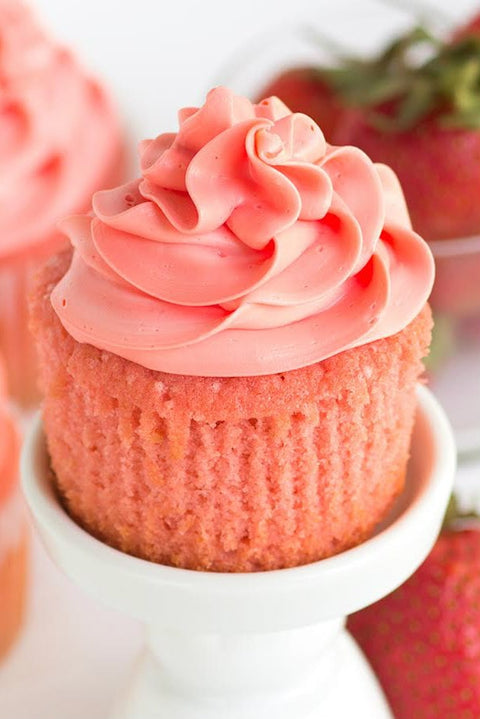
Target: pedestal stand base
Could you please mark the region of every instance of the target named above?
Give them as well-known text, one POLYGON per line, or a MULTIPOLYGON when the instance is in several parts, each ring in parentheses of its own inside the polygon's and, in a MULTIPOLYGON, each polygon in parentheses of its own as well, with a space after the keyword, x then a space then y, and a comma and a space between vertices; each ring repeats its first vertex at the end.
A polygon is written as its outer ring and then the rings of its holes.
POLYGON ((279 719, 347 719, 394 719, 373 673, 355 642, 348 632, 342 629, 328 651, 323 674, 314 675, 311 679, 316 683, 315 691, 305 692, 310 699, 315 696, 315 707, 304 707, 302 698, 290 691, 280 690, 276 693, 274 702, 258 695, 252 697, 248 695, 224 698, 223 708, 219 709, 218 698, 204 697, 202 701, 174 692, 159 680, 161 669, 151 654, 147 651, 140 657, 132 678, 132 682, 125 693, 118 698, 117 706, 108 719, 190 719, 196 717, 203 719, 246 719, 272 717, 279 719), (157 691, 162 693, 161 708, 158 702, 157 691))

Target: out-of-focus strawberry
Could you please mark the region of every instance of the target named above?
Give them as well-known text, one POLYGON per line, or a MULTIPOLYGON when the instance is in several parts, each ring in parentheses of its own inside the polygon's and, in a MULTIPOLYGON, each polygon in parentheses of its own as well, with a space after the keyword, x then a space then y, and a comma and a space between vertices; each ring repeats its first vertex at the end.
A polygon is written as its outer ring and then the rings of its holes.
MULTIPOLYGON (((429 242, 480 236, 480 13, 444 42, 419 27, 396 39, 381 53, 366 59, 355 57, 340 58, 332 67, 296 68, 282 73, 264 90, 263 95, 278 94, 292 109, 311 115, 324 130, 328 142, 337 145, 351 144, 360 147, 375 161, 390 165, 398 175, 404 191, 414 228, 429 242)), ((440 251, 436 248, 437 274, 432 299, 433 309, 455 316, 477 315, 480 309, 480 254, 468 239, 470 250, 463 242, 458 252, 449 244, 440 251)))
POLYGON ((307 67, 296 67, 282 72, 273 79, 259 94, 258 100, 274 95, 279 97, 292 111, 304 113, 311 117, 321 128, 327 140, 330 140, 344 110, 344 106, 331 86, 327 83, 323 77, 321 68, 307 67))
POLYGON ((349 617, 348 627, 368 658, 377 674, 397 719, 477 719, 480 715, 480 533, 477 529, 443 532, 428 558, 416 573, 402 586, 384 599, 349 617))
POLYGON ((334 143, 359 145, 374 161, 389 164, 398 175, 404 191, 414 227, 427 241, 471 236, 480 233, 480 205, 479 199, 480 179, 480 37, 469 37, 453 44, 440 42, 423 31, 417 31, 396 41, 382 56, 367 63, 357 63, 354 75, 340 68, 332 77, 338 92, 355 108, 344 116, 334 135, 334 143), (419 62, 417 57, 426 53, 428 58, 419 62), (376 70, 364 72, 362 68, 368 65, 376 70))
POLYGON ((480 37, 480 13, 477 13, 465 24, 456 29, 450 38, 455 42, 462 40, 469 37, 474 36, 480 37))
POLYGON ((351 144, 360 147, 375 161, 388 164, 395 170, 402 184, 414 227, 428 241, 464 237, 480 234, 480 204, 478 200, 480 184, 480 14, 453 34, 454 41, 442 41, 420 27, 394 40, 383 52, 370 58, 339 58, 336 67, 295 67, 278 75, 262 92, 261 96, 278 95, 292 110, 307 113, 322 127, 328 140, 334 144, 351 144))

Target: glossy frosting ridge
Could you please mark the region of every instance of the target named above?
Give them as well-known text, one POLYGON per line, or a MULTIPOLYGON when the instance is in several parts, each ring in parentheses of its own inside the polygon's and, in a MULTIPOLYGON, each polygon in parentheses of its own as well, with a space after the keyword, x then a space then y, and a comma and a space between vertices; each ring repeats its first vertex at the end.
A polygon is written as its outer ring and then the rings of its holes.
POLYGON ((58 218, 67 214, 89 209, 88 197, 101 185, 108 169, 113 166, 120 142, 120 129, 109 97, 96 81, 87 74, 68 50, 56 44, 40 29, 30 11, 19 0, 1 0, 0 8, 0 258, 24 253, 49 240, 56 231, 55 224, 58 218))
POLYGON ((180 110, 178 133, 167 133, 140 145, 141 177, 125 186, 95 194, 92 216, 73 216, 64 221, 62 228, 75 246, 71 267, 52 293, 52 303, 65 328, 76 340, 94 345, 155 370, 183 374, 213 376, 241 376, 270 374, 307 366, 342 351, 399 332, 418 314, 428 297, 433 281, 433 261, 426 243, 413 232, 397 177, 388 167, 373 164, 358 148, 328 146, 319 127, 306 115, 291 112, 278 98, 269 98, 256 105, 221 86, 210 92, 203 107, 180 110))

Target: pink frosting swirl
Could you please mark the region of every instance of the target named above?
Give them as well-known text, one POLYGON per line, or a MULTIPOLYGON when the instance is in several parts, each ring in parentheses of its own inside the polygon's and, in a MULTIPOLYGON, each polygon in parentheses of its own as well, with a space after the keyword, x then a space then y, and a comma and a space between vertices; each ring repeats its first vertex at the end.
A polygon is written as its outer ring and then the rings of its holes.
POLYGON ((88 210, 92 192, 105 184, 106 177, 112 170, 119 151, 120 133, 114 110, 108 97, 98 83, 85 74, 69 51, 56 45, 45 36, 26 7, 17 0, 0 0, 0 259, 27 252, 51 239, 57 219, 67 213, 88 210))
POLYGON ((211 90, 203 107, 181 109, 179 133, 162 135, 140 145, 142 176, 130 184, 94 195, 94 217, 76 216, 62 222, 75 248, 71 266, 52 294, 52 303, 65 328, 76 339, 113 352, 153 370, 203 376, 241 376, 270 374, 309 365, 341 351, 400 331, 417 315, 429 295, 433 280, 433 261, 427 245, 412 231, 399 183, 391 169, 373 164, 358 148, 328 146, 319 127, 304 114, 294 114, 276 97, 256 105, 222 87, 211 90))

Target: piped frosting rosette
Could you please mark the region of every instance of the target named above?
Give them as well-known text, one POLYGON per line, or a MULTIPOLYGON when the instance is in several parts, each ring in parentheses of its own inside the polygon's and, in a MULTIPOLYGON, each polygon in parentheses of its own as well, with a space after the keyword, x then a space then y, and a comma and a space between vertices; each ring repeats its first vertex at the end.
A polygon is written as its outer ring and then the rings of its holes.
POLYGON ((180 374, 212 376, 242 376, 271 374, 310 365, 342 351, 399 332, 418 314, 429 296, 433 281, 433 261, 426 243, 412 231, 401 189, 394 173, 385 166, 375 165, 357 148, 328 146, 319 127, 306 115, 291 112, 278 98, 269 98, 256 105, 220 86, 209 93, 204 107, 181 109, 179 133, 162 135, 140 145, 142 177, 126 185, 94 195, 94 216, 75 216, 62 223, 75 248, 70 268, 52 293, 53 306, 66 330, 78 341, 92 344, 151 369, 180 374))
POLYGON ((89 198, 94 190, 101 186, 106 175, 112 168, 119 149, 120 131, 110 99, 96 81, 86 74, 69 51, 53 43, 38 26, 30 11, 18 0, 0 0, 0 259, 27 252, 46 241, 55 231, 55 224, 59 217, 69 213, 89 209, 89 198))

